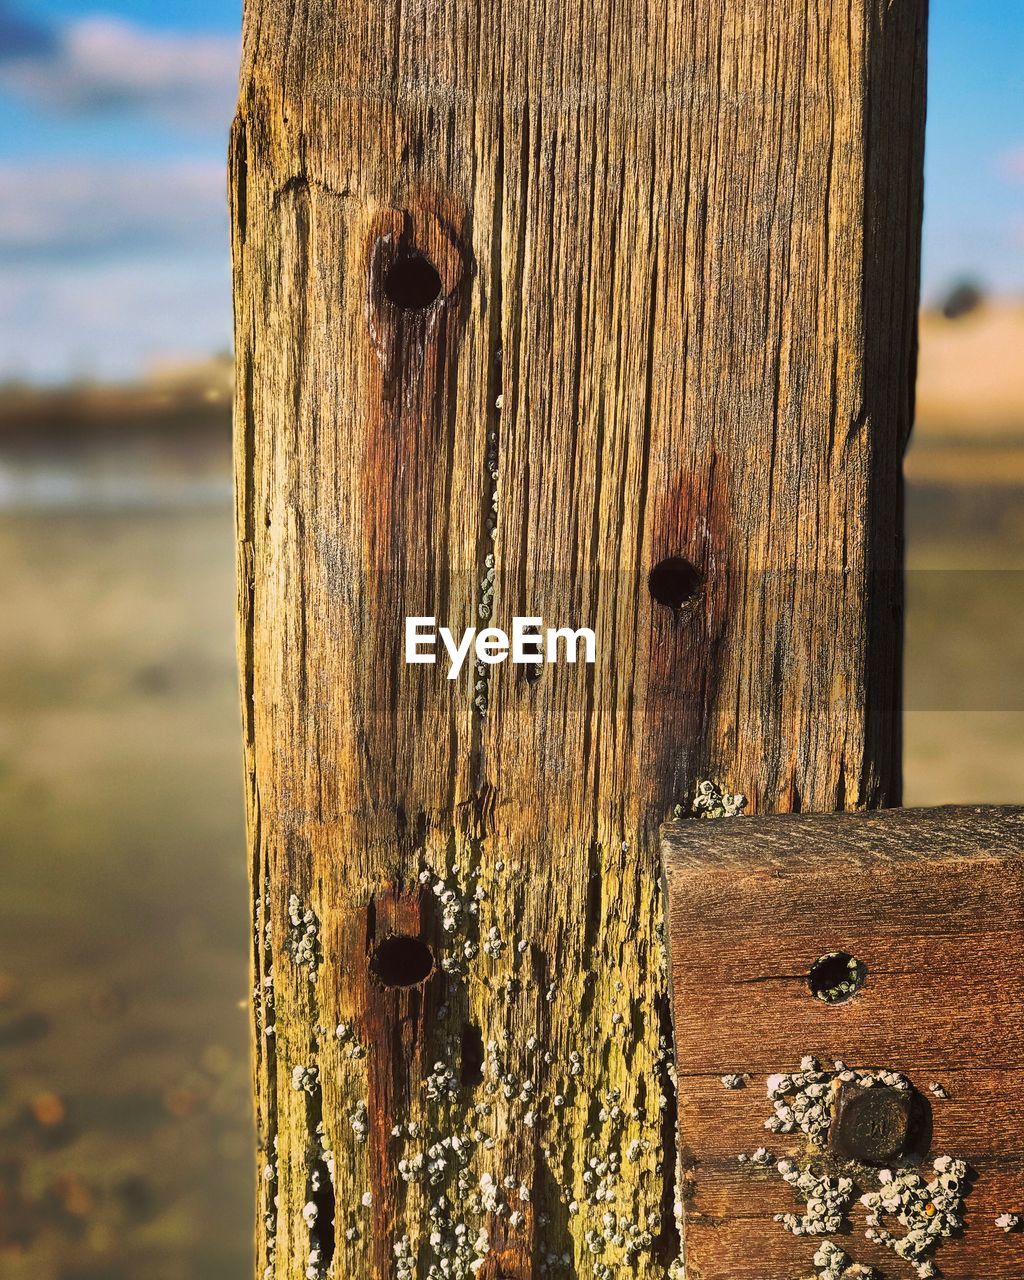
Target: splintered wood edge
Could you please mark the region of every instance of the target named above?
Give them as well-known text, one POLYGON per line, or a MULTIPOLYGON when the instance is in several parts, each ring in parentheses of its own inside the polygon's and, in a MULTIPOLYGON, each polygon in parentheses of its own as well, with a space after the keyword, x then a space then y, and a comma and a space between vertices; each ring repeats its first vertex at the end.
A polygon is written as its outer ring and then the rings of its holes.
POLYGON ((882 858, 894 863, 988 856, 995 860, 1024 854, 1024 806, 950 806, 946 807, 815 814, 790 814, 714 819, 687 819, 665 823, 661 829, 662 875, 666 895, 677 874, 756 867, 795 870, 805 866, 820 869, 824 863, 860 866, 882 858))

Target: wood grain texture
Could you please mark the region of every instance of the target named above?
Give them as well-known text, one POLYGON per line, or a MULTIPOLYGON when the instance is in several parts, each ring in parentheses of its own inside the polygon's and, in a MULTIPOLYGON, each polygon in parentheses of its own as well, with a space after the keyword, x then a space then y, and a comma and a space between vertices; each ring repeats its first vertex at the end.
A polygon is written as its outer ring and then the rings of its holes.
MULTIPOLYGON (((967 1160, 977 1177, 966 1200, 965 1234, 941 1247, 934 1259, 943 1278, 1019 1280, 1024 1276, 1024 1237, 995 1228, 995 1217, 1024 1207, 1024 1141, 1018 1117, 1024 1065, 1024 809, 953 809, 789 816, 666 825, 663 837, 679 1086, 679 1133, 687 1202, 686 1247, 689 1280, 794 1280, 811 1274, 815 1242, 788 1234, 771 1217, 798 1208, 792 1192, 773 1169, 752 1172, 736 1158, 764 1144, 776 1158, 805 1156, 810 1149, 805 1136, 765 1133, 767 1076, 795 1070, 808 1053, 830 1067, 836 1058, 856 1068, 903 1071, 931 1106, 932 1140, 924 1170, 942 1153, 967 1160), (851 1000, 831 1006, 812 997, 807 974, 818 956, 845 951, 866 965, 866 984, 851 1000), (750 1073, 747 1088, 728 1091, 719 1078, 726 1073, 750 1073), (928 1092, 937 1081, 950 1096, 939 1100, 928 1092)), ((914 1276, 913 1270, 864 1237, 864 1210, 857 1208, 848 1233, 834 1238, 860 1263, 877 1266, 884 1277, 914 1276)))
POLYGON ((374 1280, 468 1274, 456 1228, 488 1232, 482 1276, 663 1276, 677 1254, 667 997, 659 935, 657 825, 707 776, 749 797, 751 811, 877 806, 899 800, 900 463, 911 422, 921 183, 925 0, 818 0, 811 4, 618 0, 538 6, 525 0, 247 0, 239 111, 231 144, 238 383, 236 414, 241 666, 253 896, 257 1114, 261 1155, 258 1275, 294 1280, 312 1269, 374 1280), (481 607, 506 628, 516 613, 597 630, 596 667, 546 667, 536 682, 508 664, 446 682, 443 668, 403 665, 402 618, 429 614, 455 629, 481 622, 481 607), (438 964, 423 988, 383 991, 368 971, 378 941, 401 928, 422 936, 438 964), (389 268, 413 251, 434 262, 440 295, 426 311, 404 311, 387 296, 389 268), (646 577, 664 556, 689 557, 704 585, 685 611, 654 605, 646 577), (454 1137, 463 1155, 410 1182, 399 1165, 454 1137), (290 895, 313 919, 320 964, 297 963, 290 895), (435 1063, 453 1070, 458 1087, 431 1099, 435 1063), (437 879, 461 911, 447 933, 437 879), (333 1191, 322 1189, 325 1147, 333 1153, 333 1191))

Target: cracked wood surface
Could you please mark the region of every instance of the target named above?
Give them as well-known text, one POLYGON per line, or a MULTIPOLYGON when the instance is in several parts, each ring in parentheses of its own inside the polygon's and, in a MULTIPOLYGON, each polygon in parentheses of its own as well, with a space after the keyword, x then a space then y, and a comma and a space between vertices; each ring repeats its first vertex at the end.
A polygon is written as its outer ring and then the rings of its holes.
POLYGON ((253 984, 260 1184, 257 1275, 432 1279, 440 1274, 514 1280, 529 1276, 663 1277, 675 1258, 673 1119, 657 854, 657 827, 705 776, 749 797, 749 811, 871 807, 899 801, 901 455, 911 426, 924 92, 924 0, 821 0, 807 5, 661 0, 559 4, 248 0, 239 109, 231 144, 238 392, 236 407, 240 644, 254 917, 253 984), (465 670, 403 664, 403 617, 429 614, 458 631, 486 619, 508 628, 515 613, 598 631, 597 665, 465 670), (421 986, 384 988, 369 973, 377 946, 395 932, 428 944, 435 968, 421 986), (647 574, 664 557, 685 557, 700 574, 700 590, 678 611, 651 600, 647 574), (423 310, 402 306, 401 275, 414 255, 431 263, 436 299, 423 310))
MULTIPOLYGON (((766 1078, 799 1070, 802 1057, 813 1054, 828 1070, 837 1059, 853 1068, 898 1070, 909 1079, 930 1109, 930 1142, 908 1164, 931 1180, 933 1160, 946 1154, 967 1161, 970 1171, 962 1237, 943 1243, 933 1256, 938 1274, 951 1280, 1017 1280, 1024 1275, 1024 1235, 1000 1231, 994 1220, 1024 1207, 1024 1139, 1018 1119, 1024 1079, 1024 808, 890 810, 874 814, 783 815, 707 823, 668 823, 663 838, 679 1090, 679 1142, 684 1178, 688 1280, 751 1280, 812 1275, 811 1259, 822 1238, 789 1235, 772 1216, 806 1209, 774 1169, 776 1159, 789 1158, 854 1177, 859 1194, 876 1186, 876 1175, 815 1150, 803 1133, 765 1132, 774 1105, 766 1097, 766 1078), (838 951, 855 956, 867 968, 863 988, 845 1003, 829 1005, 811 996, 807 975, 817 958, 838 951), (737 1162, 763 1145, 773 1158, 763 1170, 737 1162), (748 1075, 745 1088, 726 1089, 721 1076, 748 1075)), ((914 1277, 914 1268, 865 1236, 865 1210, 852 1203, 847 1230, 827 1234, 859 1263, 875 1266, 882 1277, 914 1277)), ((885 1226, 901 1236, 905 1230, 890 1216, 885 1226)))

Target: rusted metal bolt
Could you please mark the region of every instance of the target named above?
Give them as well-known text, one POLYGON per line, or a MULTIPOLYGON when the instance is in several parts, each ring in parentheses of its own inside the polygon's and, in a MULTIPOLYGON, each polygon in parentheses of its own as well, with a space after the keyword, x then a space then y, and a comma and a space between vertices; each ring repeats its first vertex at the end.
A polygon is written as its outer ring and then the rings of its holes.
POLYGON ((907 1153, 912 1145, 915 1111, 913 1098, 910 1093, 885 1086, 866 1087, 845 1083, 840 1089, 836 1103, 835 1116, 830 1129, 830 1145, 837 1155, 873 1166, 884 1166, 907 1153))

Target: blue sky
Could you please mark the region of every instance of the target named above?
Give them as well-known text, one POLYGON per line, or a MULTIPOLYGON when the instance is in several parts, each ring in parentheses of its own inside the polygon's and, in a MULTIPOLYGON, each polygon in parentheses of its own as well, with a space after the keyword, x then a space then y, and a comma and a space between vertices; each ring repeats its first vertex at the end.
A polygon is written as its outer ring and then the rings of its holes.
MULTIPOLYGON (((161 359, 194 359, 228 347, 230 339, 230 294, 223 170, 226 132, 233 104, 241 4, 229 0, 0 0, 0 376, 52 381, 83 375, 110 378, 135 377, 161 359)), ((932 0, 924 269, 924 296, 934 298, 959 277, 973 277, 997 292, 1024 294, 1024 0, 932 0)))

